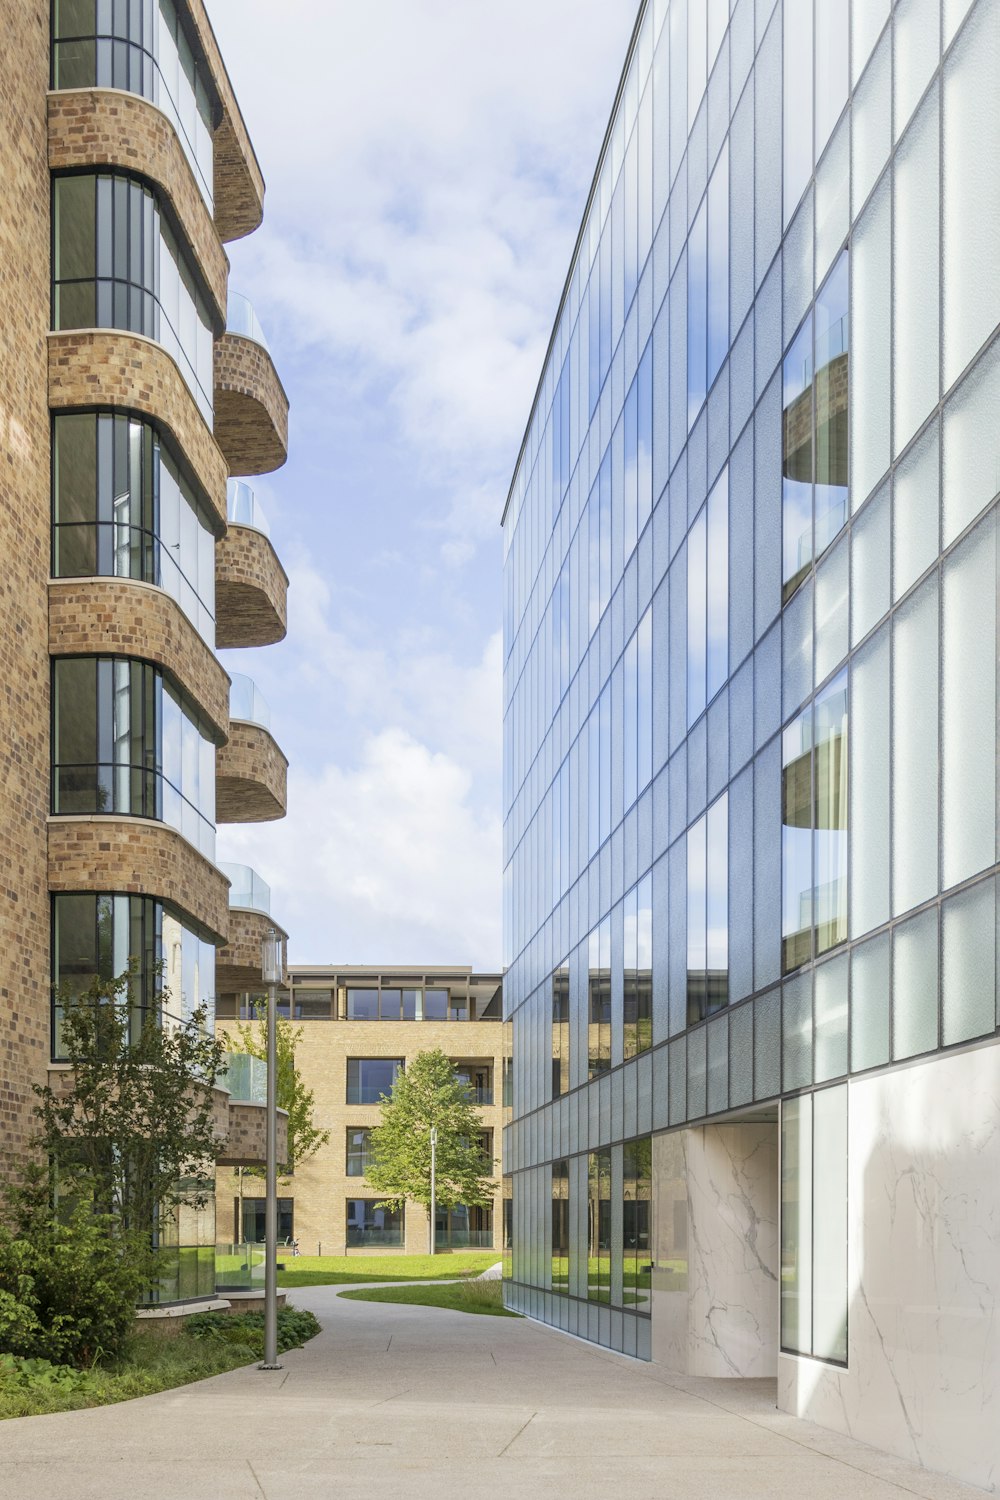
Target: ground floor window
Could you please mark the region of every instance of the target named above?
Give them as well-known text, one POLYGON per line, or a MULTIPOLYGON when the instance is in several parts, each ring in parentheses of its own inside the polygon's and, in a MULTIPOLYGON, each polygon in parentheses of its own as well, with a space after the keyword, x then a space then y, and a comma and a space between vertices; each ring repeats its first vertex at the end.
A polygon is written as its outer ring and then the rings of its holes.
POLYGON ((375 1246, 401 1246, 403 1242, 403 1210, 380 1206, 380 1199, 348 1199, 347 1204, 347 1225, 346 1242, 348 1247, 375 1246))
POLYGON ((449 1209, 438 1209, 436 1213, 436 1248, 462 1248, 471 1246, 490 1249, 493 1244, 493 1214, 491 1206, 479 1207, 467 1207, 463 1205, 456 1205, 449 1209))
MULTIPOLYGON (((237 1230, 235 1238, 238 1243, 263 1243, 265 1239, 265 1198, 244 1198, 242 1200, 242 1230, 240 1226, 241 1199, 234 1197, 234 1225, 237 1230)), ((291 1243, 294 1237, 294 1199, 279 1197, 277 1201, 277 1240, 279 1245, 291 1243)))
POLYGON ((847 1359, 848 1277, 847 1254, 847 1086, 842 1085, 783 1101, 781 1131, 781 1349, 843 1365, 847 1359))

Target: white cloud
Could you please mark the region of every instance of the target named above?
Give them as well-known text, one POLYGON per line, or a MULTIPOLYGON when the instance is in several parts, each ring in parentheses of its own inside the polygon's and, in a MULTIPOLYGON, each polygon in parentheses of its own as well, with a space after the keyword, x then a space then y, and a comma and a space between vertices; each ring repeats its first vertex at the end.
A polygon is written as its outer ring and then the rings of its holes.
POLYGON ((501 950, 495 874, 501 859, 500 820, 471 804, 471 775, 445 752, 435 752, 403 730, 391 727, 369 737, 353 767, 326 766, 317 776, 292 768, 289 778, 290 818, 267 830, 248 828, 224 830, 228 856, 258 862, 264 840, 268 843, 266 876, 281 893, 272 915, 290 931, 290 953, 300 961, 340 963, 469 963, 484 968, 497 967, 501 950), (323 934, 319 952, 314 934, 323 934), (308 952, 302 934, 310 934, 308 952))

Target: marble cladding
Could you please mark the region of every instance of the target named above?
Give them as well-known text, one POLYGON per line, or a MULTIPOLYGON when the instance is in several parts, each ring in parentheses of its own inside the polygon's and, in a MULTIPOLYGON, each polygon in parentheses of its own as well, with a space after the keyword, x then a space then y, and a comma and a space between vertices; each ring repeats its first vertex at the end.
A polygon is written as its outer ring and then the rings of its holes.
POLYGON ((654 1251, 652 1326, 652 1360, 678 1373, 695 1376, 748 1377, 773 1376, 777 1357, 779 1240, 778 1235, 778 1129, 775 1123, 742 1123, 702 1127, 653 1137, 654 1251))
POLYGON ((851 1082, 849 1106, 849 1356, 847 1369, 784 1354, 778 1360, 778 1402, 782 1409, 996 1493, 1000 1490, 1000 1239, 1000 1045, 992 1044, 851 1082))

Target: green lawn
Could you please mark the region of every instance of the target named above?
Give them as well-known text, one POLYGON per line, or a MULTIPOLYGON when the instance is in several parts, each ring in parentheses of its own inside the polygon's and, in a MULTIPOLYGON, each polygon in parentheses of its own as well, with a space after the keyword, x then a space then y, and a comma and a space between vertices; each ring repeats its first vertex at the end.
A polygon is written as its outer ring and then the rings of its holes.
POLYGON ((476 1276, 500 1260, 500 1253, 496 1251, 468 1250, 436 1255, 363 1255, 344 1257, 291 1257, 279 1250, 279 1260, 286 1268, 278 1273, 278 1286, 287 1288, 385 1281, 418 1281, 448 1277, 476 1276))
POLYGON ((389 1286, 346 1291, 339 1294, 344 1299, 437 1307, 473 1314, 509 1317, 521 1316, 505 1308, 502 1303, 502 1285, 500 1281, 466 1282, 454 1284, 389 1286))

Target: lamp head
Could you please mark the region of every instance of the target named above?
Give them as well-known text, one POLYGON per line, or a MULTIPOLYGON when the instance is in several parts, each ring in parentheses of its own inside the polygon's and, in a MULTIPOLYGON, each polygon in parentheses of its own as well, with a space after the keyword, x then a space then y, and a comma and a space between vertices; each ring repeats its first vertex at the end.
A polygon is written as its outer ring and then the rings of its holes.
POLYGON ((264 984, 275 985, 282 983, 283 978, 281 941, 275 929, 271 928, 263 938, 261 946, 261 959, 262 977, 264 984))

